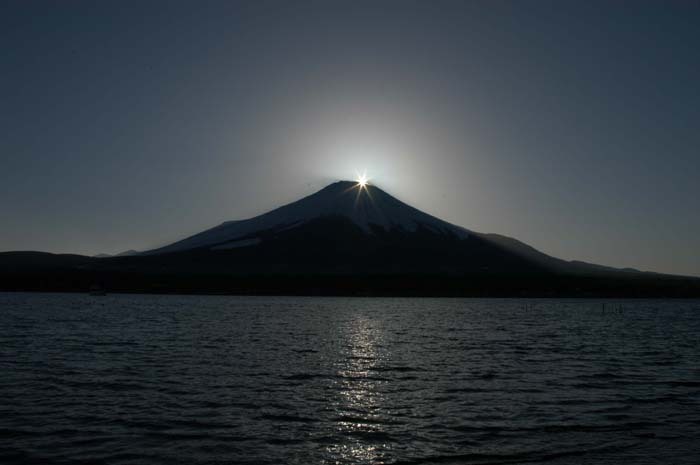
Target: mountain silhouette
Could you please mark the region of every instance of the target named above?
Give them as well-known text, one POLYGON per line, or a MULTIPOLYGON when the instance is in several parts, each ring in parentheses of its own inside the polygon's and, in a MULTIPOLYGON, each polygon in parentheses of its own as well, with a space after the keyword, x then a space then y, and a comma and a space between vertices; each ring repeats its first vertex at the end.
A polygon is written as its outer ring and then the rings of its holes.
POLYGON ((439 219, 404 203, 377 187, 349 181, 339 181, 297 201, 247 220, 230 221, 163 247, 141 253, 99 258, 26 252, 0 253, 0 288, 17 289, 79 290, 96 283, 115 290, 153 292, 185 292, 402 295, 691 295, 700 294, 700 280, 614 268, 551 257, 515 239, 500 235, 475 232, 439 219))
POLYGON ((203 253, 246 248, 253 250, 236 253, 238 260, 231 260, 228 266, 234 267, 241 263, 258 268, 262 265, 267 266, 308 269, 315 265, 330 271, 361 272, 395 270, 423 272, 463 272, 467 271, 498 272, 550 271, 579 273, 586 272, 593 273, 623 271, 579 262, 568 262, 551 257, 515 239, 495 234, 478 233, 444 221, 408 205, 373 185, 361 186, 353 181, 338 181, 307 197, 248 220, 230 221, 164 247, 149 251, 143 255, 159 255, 191 251, 203 253))
POLYGON ((248 220, 236 221, 228 221, 218 226, 149 253, 165 253, 203 247, 230 248, 240 246, 237 241, 258 238, 263 234, 269 237, 269 233, 279 233, 307 225, 311 222, 321 219, 332 219, 349 221, 368 235, 376 234, 380 229, 384 231, 402 231, 408 233, 416 232, 420 228, 426 228, 436 233, 464 238, 468 235, 469 231, 441 220, 418 210, 400 201, 377 187, 370 185, 360 186, 357 182, 345 181, 338 181, 307 197, 248 220))

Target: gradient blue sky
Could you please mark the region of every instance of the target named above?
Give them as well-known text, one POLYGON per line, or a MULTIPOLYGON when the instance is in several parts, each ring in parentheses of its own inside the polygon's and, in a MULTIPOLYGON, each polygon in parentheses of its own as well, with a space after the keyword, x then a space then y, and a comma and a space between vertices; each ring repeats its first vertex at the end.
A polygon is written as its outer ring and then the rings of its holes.
POLYGON ((415 207, 473 230, 511 235, 557 257, 700 276, 700 1, 361 2, 203 1, 174 2, 3 1, 0 5, 0 127, 0 250, 39 250, 90 254, 156 247, 224 221, 249 217, 306 195, 337 179, 353 178, 356 170, 366 170, 374 183, 415 207))

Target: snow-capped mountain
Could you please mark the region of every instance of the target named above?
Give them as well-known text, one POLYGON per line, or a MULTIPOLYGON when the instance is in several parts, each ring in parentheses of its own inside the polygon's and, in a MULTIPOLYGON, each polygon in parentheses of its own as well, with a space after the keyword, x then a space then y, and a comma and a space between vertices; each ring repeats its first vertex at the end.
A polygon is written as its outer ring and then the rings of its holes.
POLYGON ((555 258, 515 239, 495 234, 484 234, 448 223, 403 203, 375 186, 360 187, 356 182, 341 181, 334 183, 307 197, 251 219, 227 222, 167 246, 143 253, 100 258, 32 252, 0 252, 0 290, 55 290, 86 291, 95 285, 114 290, 133 292, 178 292, 182 293, 384 295, 543 296, 673 296, 694 297, 700 295, 700 280, 624 270, 555 258))
POLYGON ((225 222, 220 225, 164 247, 147 252, 147 254, 161 254, 201 248, 220 250, 256 245, 260 242, 262 233, 279 232, 299 227, 313 220, 321 218, 343 218, 348 220, 370 235, 378 228, 388 231, 414 232, 420 228, 425 228, 433 232, 465 239, 469 234, 468 230, 441 220, 418 210, 402 202, 375 186, 371 185, 360 186, 357 182, 338 181, 309 196, 251 219, 225 222))

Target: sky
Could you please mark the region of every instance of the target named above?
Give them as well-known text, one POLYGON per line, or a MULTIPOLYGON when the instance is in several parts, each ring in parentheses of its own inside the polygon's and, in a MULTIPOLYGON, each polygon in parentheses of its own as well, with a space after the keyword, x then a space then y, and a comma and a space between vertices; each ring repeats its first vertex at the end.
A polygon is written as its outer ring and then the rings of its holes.
POLYGON ((387 1, 381 2, 185 1, 3 1, 0 5, 0 249, 98 254, 160 246, 228 220, 249 218, 309 194, 334 181, 366 171, 372 183, 421 210, 472 230, 508 234, 556 257, 670 273, 700 275, 700 1, 387 1))

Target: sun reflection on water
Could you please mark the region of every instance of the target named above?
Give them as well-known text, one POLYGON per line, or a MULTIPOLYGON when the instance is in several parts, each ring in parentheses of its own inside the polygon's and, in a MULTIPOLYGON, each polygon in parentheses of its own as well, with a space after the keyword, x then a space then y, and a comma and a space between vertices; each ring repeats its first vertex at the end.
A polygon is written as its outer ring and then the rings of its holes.
POLYGON ((348 321, 344 329, 343 358, 337 360, 337 384, 334 389, 338 394, 335 407, 337 414, 335 425, 335 434, 344 438, 343 442, 327 446, 327 455, 332 458, 331 463, 383 463, 382 458, 390 446, 386 443, 387 434, 384 429, 382 408, 385 402, 382 386, 388 382, 375 371, 384 359, 383 344, 383 332, 379 322, 364 315, 357 315, 348 321))

